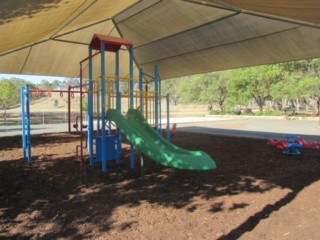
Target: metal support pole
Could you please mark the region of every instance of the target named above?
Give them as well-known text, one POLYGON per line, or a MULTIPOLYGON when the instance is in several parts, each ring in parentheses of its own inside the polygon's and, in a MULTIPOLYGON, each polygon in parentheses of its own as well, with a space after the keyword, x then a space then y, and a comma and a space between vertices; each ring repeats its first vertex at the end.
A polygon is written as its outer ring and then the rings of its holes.
POLYGON ((89 84, 88 95, 88 148, 90 159, 90 165, 93 166, 94 164, 93 145, 93 100, 93 85, 92 61, 92 50, 90 46, 89 48, 89 57, 88 68, 89 66, 88 73, 89 84))
MULTIPOLYGON (((120 161, 120 157, 122 153, 122 134, 117 127, 118 139, 117 146, 119 149, 118 154, 119 152, 119 163, 120 161)), ((121 93, 119 90, 118 94, 120 99, 119 109, 118 110, 120 114, 121 112, 121 93)))
MULTIPOLYGON (((120 114, 121 112, 121 101, 120 90, 120 86, 119 77, 120 73, 119 64, 120 66, 119 59, 119 50, 117 50, 115 54, 115 82, 116 100, 116 109, 120 114)), ((120 138, 121 140, 121 134, 118 127, 116 129, 116 144, 117 148, 116 155, 116 163, 119 164, 120 164, 120 157, 122 144, 120 138)))
POLYGON ((159 95, 158 93, 159 99, 159 126, 158 131, 159 129, 159 134, 163 133, 162 132, 162 115, 161 104, 162 100, 161 91, 161 81, 160 76, 158 76, 159 84, 159 95))
POLYGON ((167 112, 166 110, 167 120, 167 125, 166 129, 167 135, 167 141, 170 142, 171 140, 170 124, 170 96, 168 93, 166 96, 166 102, 167 110, 166 108, 167 112))
POLYGON ((148 107, 149 109, 149 105, 148 90, 148 83, 146 83, 145 86, 145 107, 146 111, 145 116, 147 117, 145 117, 148 122, 150 123, 151 122, 151 118, 149 121, 149 111, 148 107))
POLYGON ((83 163, 83 116, 82 99, 83 101, 82 94, 82 89, 83 73, 82 62, 80 62, 80 104, 80 138, 80 166, 82 169, 83 163))
POLYGON ((68 84, 68 132, 71 133, 71 96, 70 89, 71 91, 71 86, 72 85, 68 84))
POLYGON ((155 87, 155 124, 156 130, 158 133, 159 125, 158 127, 159 121, 159 105, 158 107, 159 99, 159 74, 158 65, 155 65, 155 85, 154 83, 155 87))
POLYGON ((140 99, 140 110, 142 115, 144 114, 143 103, 143 71, 140 67, 139 72, 139 83, 140 99))
MULTIPOLYGON (((133 96, 134 85, 133 76, 133 47, 130 47, 129 50, 129 58, 130 82, 130 108, 133 108, 134 101, 133 96)), ((130 166, 132 170, 135 166, 134 157, 134 146, 132 143, 130 146, 130 166)))
POLYGON ((120 90, 119 73, 120 75, 119 70, 119 50, 117 50, 115 54, 115 68, 116 66, 115 73, 115 81, 116 97, 116 108, 119 112, 121 102, 119 101, 121 101, 121 97, 119 95, 120 90))
MULTIPOLYGON (((144 114, 143 105, 143 71, 140 67, 139 72, 139 84, 140 100, 140 111, 142 115, 144 114)), ((140 156, 141 172, 141 177, 144 178, 144 163, 143 152, 140 151, 140 156)))
POLYGON ((22 133, 22 141, 23 155, 23 159, 26 160, 26 140, 25 123, 25 96, 25 88, 23 87, 22 86, 20 90, 21 108, 21 115, 22 133))
POLYGON ((27 84, 26 89, 26 105, 27 123, 27 138, 28 156, 28 163, 31 164, 32 164, 31 146, 31 131, 30 120, 31 122, 30 115, 30 101, 29 97, 30 95, 29 91, 29 87, 27 84))
POLYGON ((101 132, 101 144, 102 155, 101 153, 102 159, 102 171, 105 172, 107 171, 106 150, 105 148, 106 142, 106 133, 105 129, 106 125, 105 116, 105 46, 104 42, 102 42, 100 43, 101 55, 101 123, 102 127, 101 132))
POLYGON ((101 103, 100 105, 101 98, 100 100, 101 96, 100 90, 101 86, 101 81, 102 81, 100 78, 100 83, 98 82, 96 82, 96 111, 97 119, 96 117, 97 125, 97 132, 96 136, 100 136, 101 132, 100 126, 101 124, 101 120, 99 114, 101 114, 100 109, 99 110, 101 103))
POLYGON ((129 62, 130 70, 130 108, 133 108, 134 106, 134 101, 133 94, 134 88, 133 71, 133 47, 131 47, 129 48, 130 58, 130 64, 129 62))

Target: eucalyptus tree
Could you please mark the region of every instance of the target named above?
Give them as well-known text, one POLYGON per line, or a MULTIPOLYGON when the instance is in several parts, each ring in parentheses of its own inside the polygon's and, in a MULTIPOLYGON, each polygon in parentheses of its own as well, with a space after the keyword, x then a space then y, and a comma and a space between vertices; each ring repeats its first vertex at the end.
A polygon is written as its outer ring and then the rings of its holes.
POLYGON ((225 101, 227 96, 227 92, 228 72, 216 72, 210 73, 201 74, 193 76, 187 81, 185 81, 181 88, 182 89, 181 94, 181 100, 186 103, 190 102, 199 103, 204 103, 208 104, 208 109, 212 110, 213 106, 215 106, 221 111, 223 111, 225 106, 225 101))
POLYGON ((252 98, 259 108, 259 111, 263 111, 264 106, 267 100, 271 100, 271 86, 282 80, 282 74, 278 65, 264 65, 263 66, 259 66, 232 70, 230 77, 230 81, 228 85, 229 98, 229 102, 234 105, 237 104, 242 104, 246 105, 252 98))

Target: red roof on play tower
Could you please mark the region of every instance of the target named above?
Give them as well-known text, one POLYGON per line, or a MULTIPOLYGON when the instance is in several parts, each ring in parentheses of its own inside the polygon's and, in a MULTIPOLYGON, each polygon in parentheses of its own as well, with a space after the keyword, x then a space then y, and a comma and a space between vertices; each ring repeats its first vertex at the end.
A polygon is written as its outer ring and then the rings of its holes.
POLYGON ((108 51, 115 52, 121 48, 121 46, 125 46, 129 47, 133 46, 133 43, 130 42, 126 39, 118 37, 102 35, 103 34, 94 34, 90 44, 90 47, 95 50, 100 50, 101 46, 100 43, 103 42, 104 42, 105 46, 105 51, 108 51))

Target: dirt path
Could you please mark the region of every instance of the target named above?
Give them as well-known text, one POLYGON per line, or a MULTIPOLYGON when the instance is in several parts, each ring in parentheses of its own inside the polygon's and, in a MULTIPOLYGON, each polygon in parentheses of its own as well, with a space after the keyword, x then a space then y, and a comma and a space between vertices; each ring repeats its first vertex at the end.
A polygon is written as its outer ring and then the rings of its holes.
POLYGON ((140 169, 130 170, 128 162, 128 146, 124 145, 123 164, 119 168, 111 163, 109 176, 102 174, 99 166, 80 170, 77 163, 73 161, 77 137, 73 135, 57 134, 38 135, 32 137, 34 164, 31 168, 21 160, 22 152, 20 148, 21 137, 12 137, 0 138, 0 238, 9 239, 84 239, 233 239, 320 239, 320 201, 320 153, 312 150, 304 150, 300 156, 290 157, 266 145, 265 140, 258 140, 177 132, 172 141, 177 145, 190 150, 203 150, 210 154, 217 163, 218 170, 206 172, 192 172, 165 168, 156 164, 150 160, 145 160, 145 179, 140 179, 140 169))

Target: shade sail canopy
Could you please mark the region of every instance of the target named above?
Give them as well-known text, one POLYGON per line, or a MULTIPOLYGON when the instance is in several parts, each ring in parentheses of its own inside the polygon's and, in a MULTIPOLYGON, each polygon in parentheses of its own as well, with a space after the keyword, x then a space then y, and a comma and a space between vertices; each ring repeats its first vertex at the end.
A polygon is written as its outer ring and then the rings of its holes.
MULTIPOLYGON (((229 0, 123 0, 119 1, 107 0, 46 0, 42 1, 32 0, 5 0, 0 2, 0 73, 30 74, 73 77, 79 76, 79 62, 88 56, 88 47, 95 33, 125 38, 134 44, 135 71, 141 67, 145 72, 152 73, 155 63, 159 65, 162 79, 213 71, 249 66, 320 57, 320 0, 245 0, 241 1, 229 0)), ((128 75, 128 53, 124 45, 120 52, 120 67, 123 71, 122 75, 128 75)), ((107 74, 114 74, 114 57, 112 53, 107 56, 107 74)), ((96 58, 94 73, 99 76, 99 58, 96 58)))

